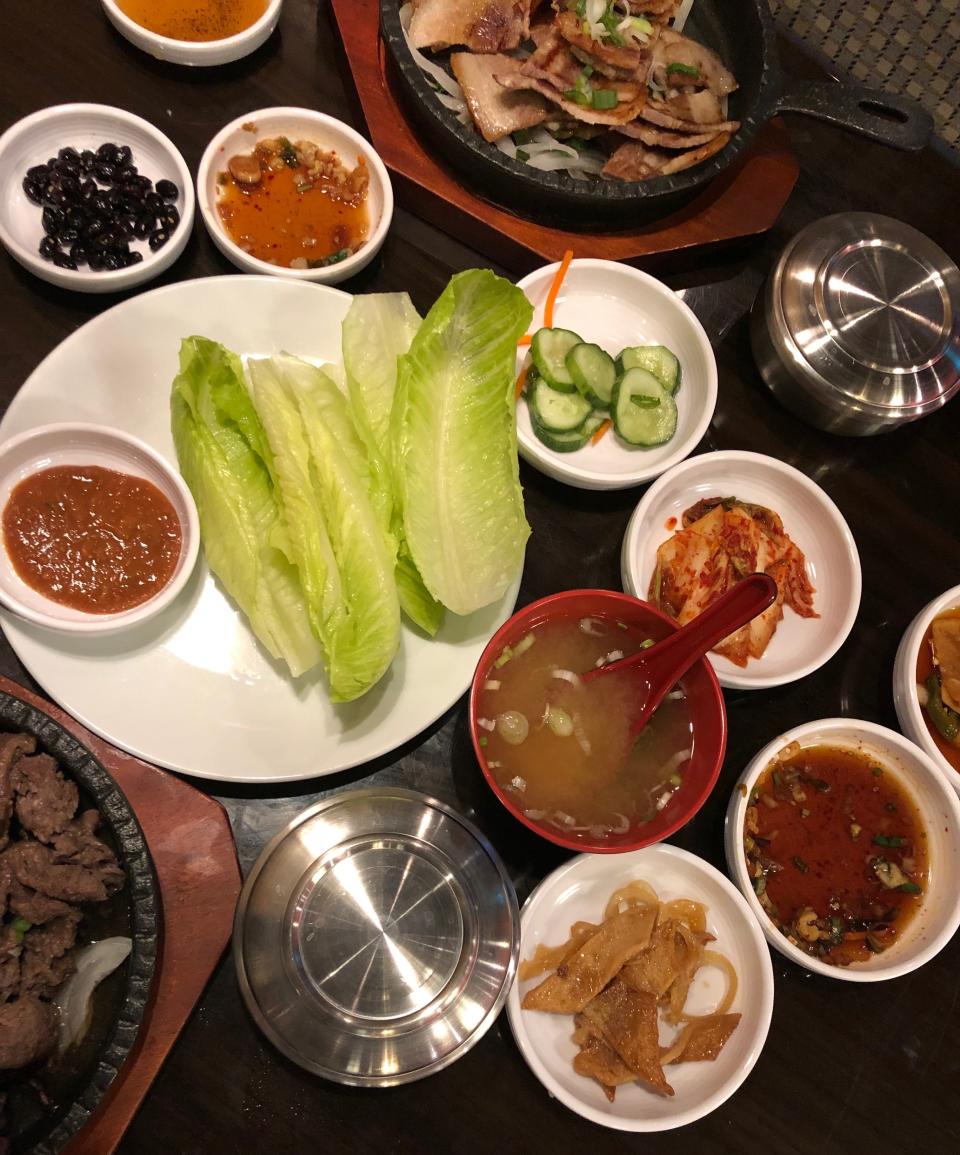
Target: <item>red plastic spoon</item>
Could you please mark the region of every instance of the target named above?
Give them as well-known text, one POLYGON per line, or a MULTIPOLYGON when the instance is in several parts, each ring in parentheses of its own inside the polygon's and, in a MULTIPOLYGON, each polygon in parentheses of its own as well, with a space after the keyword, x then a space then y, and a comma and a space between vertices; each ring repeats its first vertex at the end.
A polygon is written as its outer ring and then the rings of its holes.
POLYGON ((689 623, 647 649, 583 674, 582 681, 616 678, 627 683, 630 693, 625 695, 631 714, 629 736, 636 736, 667 693, 672 689, 692 665, 724 638, 747 623, 770 606, 777 597, 777 583, 765 573, 755 573, 743 579, 709 606, 689 623))

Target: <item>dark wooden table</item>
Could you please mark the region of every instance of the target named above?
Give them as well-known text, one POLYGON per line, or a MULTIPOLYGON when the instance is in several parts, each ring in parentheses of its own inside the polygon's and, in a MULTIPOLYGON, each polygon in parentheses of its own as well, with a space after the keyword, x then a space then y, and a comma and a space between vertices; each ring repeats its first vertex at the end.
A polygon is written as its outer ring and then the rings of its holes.
MULTIPOLYGON (((640 1138, 595 1127, 551 1100, 525 1065, 503 1017, 464 1059, 431 1079, 387 1092, 357 1091, 322 1082, 288 1063, 263 1039, 243 1009, 230 959, 226 958, 120 1147, 130 1155, 248 1152, 510 1152, 741 1152, 953 1151, 960 1145, 960 940, 955 940, 923 971, 890 983, 859 987, 811 976, 775 955, 776 1001, 771 1032, 755 1070, 736 1096, 707 1118, 682 1131, 640 1138)), ((858 543, 865 573, 861 609, 849 641, 823 669, 795 684, 766 692, 727 694, 731 738, 720 784, 700 815, 673 840, 722 867, 722 818, 732 783, 752 753, 783 729, 813 718, 844 714, 896 727, 891 688, 892 659, 903 630, 920 606, 960 579, 960 403, 897 433, 861 440, 838 439, 802 425, 778 406, 757 377, 742 317, 717 344, 721 388, 716 416, 700 449, 750 449, 780 457, 814 477, 839 504, 858 543)), ((206 142, 222 124, 249 110, 279 104, 311 106, 359 124, 356 103, 325 2, 287 0, 277 36, 247 61, 202 73, 161 65, 135 50, 111 30, 95 1, 8 0, 0 46, 0 128, 45 105, 81 99, 121 105, 155 122, 175 140, 194 172, 206 142)), ((712 284, 694 299, 709 325, 717 307, 745 310, 763 272, 791 234, 810 220, 845 209, 874 210, 907 220, 960 258, 959 173, 934 152, 911 157, 795 117, 790 124, 803 175, 779 225, 762 243, 714 257, 671 281, 675 285, 712 284)), ((511 823, 491 803, 465 742, 462 702, 427 734, 386 760, 344 775, 270 790, 214 788, 230 812, 244 869, 278 827, 322 793, 373 781, 399 782, 437 795, 472 815, 503 853, 523 901, 531 885, 564 857, 511 823)), ((619 542, 641 491, 593 495, 562 487, 524 466, 522 474, 532 532, 520 602, 573 586, 619 587, 619 542)), ((43 355, 113 300, 58 291, 37 281, 2 253, 0 263, 0 395, 4 406, 43 355)), ((347 287, 357 292, 406 289, 425 311, 453 271, 488 263, 482 255, 400 211, 379 259, 347 287)), ((159 283, 233 272, 198 224, 185 254, 159 283)), ((30 679, 4 641, 0 647, 0 671, 29 687, 30 679)), ((814 74, 815 68, 785 44, 783 56, 790 74, 814 74)))

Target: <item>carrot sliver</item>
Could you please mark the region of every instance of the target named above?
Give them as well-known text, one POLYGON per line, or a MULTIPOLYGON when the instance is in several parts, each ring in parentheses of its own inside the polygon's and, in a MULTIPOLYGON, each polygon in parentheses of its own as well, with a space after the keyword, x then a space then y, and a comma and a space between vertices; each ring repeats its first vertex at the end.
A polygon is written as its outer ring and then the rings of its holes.
POLYGON ((609 419, 606 419, 597 429, 591 437, 590 442, 592 444, 596 444, 604 436, 611 426, 613 422, 609 419))
POLYGON ((527 334, 520 337, 517 342, 518 346, 529 346, 532 342, 532 335, 527 334))
POLYGON ((553 312, 556 299, 573 257, 573 250, 566 250, 555 274, 546 299, 544 310, 544 327, 553 328, 553 312))
POLYGON ((515 399, 518 401, 522 393, 528 373, 529 365, 524 365, 519 374, 516 382, 515 399))

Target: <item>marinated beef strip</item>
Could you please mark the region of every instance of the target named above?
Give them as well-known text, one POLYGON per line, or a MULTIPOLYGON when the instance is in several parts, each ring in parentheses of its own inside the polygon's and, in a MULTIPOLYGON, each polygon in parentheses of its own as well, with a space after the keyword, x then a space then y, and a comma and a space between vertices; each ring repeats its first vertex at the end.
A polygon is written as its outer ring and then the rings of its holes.
POLYGON ((515 49, 529 36, 531 11, 540 0, 418 0, 407 33, 414 48, 437 50, 462 45, 478 53, 496 53, 515 49))
POLYGON ((518 130, 534 127, 544 122, 553 112, 552 105, 538 93, 528 90, 510 91, 497 81, 495 75, 518 74, 524 62, 502 54, 480 55, 469 53, 454 53, 449 57, 452 71, 463 92, 471 116, 478 131, 491 143, 518 130))
POLYGON ((682 1043, 681 1050, 670 1059, 668 1064, 693 1061, 714 1061, 740 1022, 741 1016, 738 1012, 705 1017, 688 1023, 677 1036, 676 1042, 682 1043))
POLYGON ((32 994, 50 999, 62 983, 75 969, 72 953, 82 915, 80 911, 72 909, 67 913, 41 927, 32 927, 24 936, 23 945, 20 996, 32 994))
POLYGON ((960 712, 960 617, 944 616, 934 619, 931 630, 931 640, 934 660, 940 680, 941 696, 944 704, 952 710, 960 712))
POLYGON ((737 89, 738 85, 736 80, 717 55, 705 46, 667 28, 663 28, 652 47, 652 80, 661 89, 681 88, 708 89, 718 96, 728 95, 737 89))
POLYGON ((619 146, 607 161, 602 170, 602 175, 627 180, 643 180, 655 176, 671 175, 700 164, 723 149, 731 138, 729 133, 722 131, 697 148, 672 153, 648 148, 638 141, 631 140, 619 146))
POLYGON ((13 879, 9 897, 9 908, 12 913, 33 925, 40 925, 64 915, 72 909, 69 904, 58 899, 50 897, 20 883, 17 879, 13 879))
POLYGON ((34 996, 25 996, 0 1006, 0 1070, 14 1069, 27 1066, 47 1055, 52 1049, 56 1040, 56 1021, 53 1007, 34 996))
POLYGON ((523 1008, 571 1015, 578 1012, 608 984, 625 963, 648 945, 657 915, 656 907, 648 907, 641 910, 629 910, 605 920, 599 932, 590 938, 539 985, 526 993, 522 1004, 523 1008))
POLYGON ((37 754, 30 757, 20 757, 16 772, 16 815, 21 825, 26 831, 42 841, 49 843, 71 820, 77 808, 79 797, 76 785, 62 776, 54 759, 45 754, 37 754))
POLYGON ((660 1059, 658 1014, 656 997, 648 992, 636 991, 617 978, 585 1006, 583 1013, 599 1031, 607 1045, 611 1047, 635 1076, 663 1094, 673 1095, 674 1091, 665 1078, 660 1059))
POLYGON ((93 869, 81 865, 63 864, 53 849, 36 842, 18 842, 4 852, 16 878, 22 885, 49 897, 71 903, 99 902, 104 900, 122 884, 122 871, 114 864, 104 868, 93 869))
MULTIPOLYGON (((22 755, 31 753, 35 750, 36 744, 32 736, 26 734, 0 733, 0 852, 9 842, 9 830, 14 804, 16 780, 16 765, 22 755)), ((3 912, 3 905, 0 901, 0 916, 3 912)))

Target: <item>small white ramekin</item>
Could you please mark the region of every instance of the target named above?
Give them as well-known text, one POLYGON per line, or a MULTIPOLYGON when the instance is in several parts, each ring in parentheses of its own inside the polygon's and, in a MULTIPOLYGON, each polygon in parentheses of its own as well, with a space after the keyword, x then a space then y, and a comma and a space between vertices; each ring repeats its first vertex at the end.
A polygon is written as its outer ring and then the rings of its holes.
POLYGON ((15 485, 41 469, 67 465, 95 465, 146 479, 157 487, 174 506, 181 528, 181 554, 171 579, 150 599, 126 611, 94 615, 50 600, 24 582, 17 573, 0 540, 0 604, 24 620, 52 629, 77 634, 105 634, 143 623, 168 607, 182 592, 196 564, 200 545, 199 521, 193 497, 179 473, 160 454, 138 438, 108 427, 94 424, 61 423, 42 426, 11 438, 0 446, 0 510, 4 509, 15 485))
POLYGON ((960 801, 932 759, 901 734, 871 722, 845 718, 833 718, 807 722, 773 739, 747 765, 732 793, 725 820, 724 843, 729 872, 757 918, 770 945, 808 971, 836 979, 857 982, 871 982, 901 977, 929 961, 946 945, 960 925, 960 801), (894 774, 916 805, 928 838, 928 884, 922 903, 895 943, 881 954, 841 968, 812 957, 788 941, 761 906, 748 875, 743 847, 743 828, 751 790, 777 754, 793 741, 803 746, 828 745, 860 749, 894 774))
POLYGON ((278 22, 283 0, 270 0, 262 16, 248 28, 232 36, 212 41, 190 41, 174 39, 153 33, 126 15, 114 0, 101 0, 101 4, 108 19, 121 35, 135 46, 157 59, 186 66, 215 66, 238 60, 252 53, 268 39, 278 22))
POLYGON ((394 202, 391 182, 386 167, 371 144, 350 126, 323 113, 295 107, 277 107, 255 111, 237 118, 216 134, 205 150, 198 169, 197 192, 201 215, 212 240, 224 255, 243 271, 328 284, 338 283, 354 275, 367 266, 381 248, 392 221, 394 202), (232 240, 221 222, 217 208, 219 188, 218 177, 233 155, 252 152, 258 140, 282 135, 292 140, 308 140, 325 150, 335 151, 347 167, 363 158, 370 176, 366 203, 370 218, 370 231, 367 241, 351 256, 333 265, 310 269, 295 269, 278 266, 251 256, 232 240))

